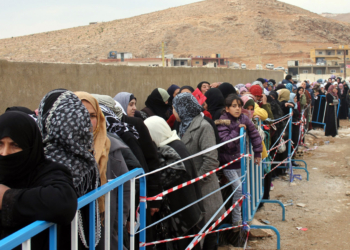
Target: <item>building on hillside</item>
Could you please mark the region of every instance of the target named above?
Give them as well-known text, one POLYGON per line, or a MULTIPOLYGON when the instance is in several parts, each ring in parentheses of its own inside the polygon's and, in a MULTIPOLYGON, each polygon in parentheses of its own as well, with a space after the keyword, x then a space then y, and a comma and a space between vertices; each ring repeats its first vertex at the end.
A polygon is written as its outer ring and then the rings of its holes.
POLYGON ((176 67, 190 67, 191 65, 191 58, 171 58, 170 62, 171 66, 176 67))
POLYGON ((304 65, 292 66, 288 66, 288 74, 290 74, 294 76, 302 74, 314 74, 318 75, 335 74, 343 74, 344 72, 344 66, 342 65, 337 65, 333 64, 335 65, 304 65))
MULTIPOLYGON (((120 59, 100 59, 99 62, 101 63, 105 63, 119 65, 139 66, 160 67, 162 66, 162 59, 160 58, 132 58, 130 59, 124 59, 124 61, 123 61, 120 59)), ((166 67, 170 66, 170 59, 165 59, 165 65, 166 67)))
POLYGON ((320 64, 324 64, 327 61, 344 61, 344 51, 347 59, 345 60, 350 60, 349 57, 349 52, 350 48, 348 44, 343 46, 335 47, 325 47, 312 49, 310 52, 310 57, 314 63, 320 64))
POLYGON ((208 64, 208 66, 217 67, 227 67, 229 62, 227 58, 215 57, 217 58, 209 57, 192 57, 191 64, 192 67, 207 67, 208 64))

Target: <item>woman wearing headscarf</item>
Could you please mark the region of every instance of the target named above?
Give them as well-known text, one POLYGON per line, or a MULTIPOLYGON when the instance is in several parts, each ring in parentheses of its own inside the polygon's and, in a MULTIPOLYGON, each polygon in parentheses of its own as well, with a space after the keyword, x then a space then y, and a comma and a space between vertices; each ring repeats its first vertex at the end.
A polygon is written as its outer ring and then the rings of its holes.
POLYGON ((286 88, 287 87, 283 84, 281 84, 277 85, 277 87, 275 89, 275 91, 279 91, 278 90, 286 88))
POLYGON ((168 103, 171 107, 172 105, 172 101, 175 96, 179 93, 180 89, 180 87, 178 85, 172 84, 168 89, 167 91, 170 97, 169 98, 169 103, 168 103))
POLYGON ((125 92, 121 92, 117 94, 113 99, 119 103, 121 105, 128 116, 133 117, 135 116, 137 99, 136 98, 132 93, 125 92))
POLYGON ((116 101, 111 97, 107 95, 91 94, 98 102, 98 103, 103 105, 107 107, 111 110, 112 110, 115 115, 120 119, 122 119, 124 113, 125 114, 126 114, 120 103, 116 101))
MULTIPOLYGON (((75 215, 77 207, 77 197, 74 188, 71 173, 66 167, 58 163, 48 160, 45 156, 40 132, 34 120, 25 113, 17 111, 10 111, 0 116, 0 214, 1 218, 0 223, 0 240, 37 220, 49 221, 58 224, 58 249, 70 249, 70 223, 75 215)), ((48 229, 42 233, 35 236, 31 239, 31 248, 40 250, 45 249, 49 249, 48 234, 48 229)), ((21 246, 14 248, 21 249, 21 246)))
POLYGON ((182 86, 180 89, 179 93, 185 93, 183 92, 193 93, 194 91, 193 87, 189 86, 182 86))
POLYGON ((302 87, 298 87, 297 92, 297 100, 300 104, 300 109, 302 113, 302 109, 303 111, 307 103, 307 101, 306 97, 304 93, 304 88, 302 87))
MULTIPOLYGON (((296 94, 292 93, 290 93, 290 96, 289 103, 291 103, 294 105, 293 112, 292 122, 294 123, 298 123, 300 114, 298 108, 298 103, 296 94)), ((297 125, 293 124, 292 127, 292 140, 295 146, 294 145, 295 149, 298 145, 299 133, 300 129, 300 125, 297 125)))
POLYGON ((203 95, 210 89, 210 83, 206 81, 204 81, 200 82, 197 86, 197 88, 201 91, 203 95))
POLYGON ((339 123, 339 119, 337 115, 338 105, 339 105, 338 98, 338 92, 334 85, 330 85, 328 89, 328 92, 326 96, 327 106, 326 105, 325 124, 326 122, 325 136, 330 136, 334 137, 339 134, 338 133, 339 123))
MULTIPOLYGON (((93 127, 94 143, 94 156, 99 168, 101 185, 107 184, 107 179, 114 179, 128 172, 128 170, 120 149, 127 147, 114 138, 107 135, 106 122, 105 117, 101 109, 97 100, 90 94, 86 92, 75 92, 75 93, 89 112, 90 114, 90 119, 93 127)), ((110 220, 111 227, 115 230, 111 235, 110 241, 111 243, 111 249, 118 249, 118 209, 117 205, 118 190, 116 189, 111 191, 110 220)), ((124 184, 124 193, 123 220, 121 223, 125 226, 129 213, 130 205, 130 183, 128 182, 124 184)), ((101 214, 105 211, 104 202, 104 196, 99 198, 99 210, 101 214)))
MULTIPOLYGON (((192 155, 216 145, 214 132, 212 126, 205 120, 201 114, 202 108, 198 103, 195 97, 188 93, 184 93, 176 96, 173 101, 173 105, 174 109, 173 112, 179 122, 181 122, 179 130, 179 136, 189 152, 192 155)), ((200 176, 215 169, 219 166, 218 155, 217 149, 193 158, 193 162, 199 176, 200 176)), ((203 200, 203 205, 206 211, 204 222, 206 224, 223 203, 222 196, 220 192, 214 194, 203 200)), ((208 194, 219 188, 218 180, 216 175, 213 174, 205 178, 207 180, 200 181, 201 191, 203 196, 208 194)), ((204 242, 203 249, 211 250, 216 248, 216 239, 215 235, 209 235, 205 237, 204 242)), ((223 209, 214 219, 215 222, 224 212, 223 209)))
POLYGON ((207 97, 206 102, 208 106, 207 110, 209 111, 212 117, 213 122, 214 121, 220 118, 222 112, 225 107, 224 104, 224 100, 225 100, 220 90, 216 88, 214 88, 209 90, 205 93, 206 99, 207 97))
POLYGON ((227 82, 225 82, 221 84, 218 88, 221 92, 224 97, 224 99, 230 94, 237 94, 237 92, 233 85, 227 82))
MULTIPOLYGON (((41 101, 39 108, 38 125, 43 137, 44 151, 46 158, 64 165, 71 172, 73 179, 73 184, 79 198, 80 197, 97 188, 100 184, 100 179, 98 167, 93 154, 93 134, 91 131, 92 126, 89 113, 77 96, 73 92, 63 89, 58 89, 49 92, 41 101)), ((89 207, 87 205, 78 211, 78 230, 81 241, 79 241, 80 246, 88 248, 89 236, 88 231, 89 225, 89 207)), ((96 202, 96 214, 97 222, 95 226, 97 234, 95 238, 96 246, 100 243, 101 235, 101 226, 98 199, 96 202)))
POLYGON ((348 117, 348 108, 347 97, 349 88, 348 88, 347 84, 343 85, 344 84, 339 84, 338 92, 338 96, 340 100, 339 117, 339 119, 347 119, 348 117))
MULTIPOLYGON (((165 166, 190 156, 186 147, 177 135, 175 130, 172 131, 166 122, 161 117, 153 116, 144 121, 149 130, 152 138, 158 148, 158 152, 161 157, 161 167, 165 166)), ((201 203, 198 203, 169 219, 163 225, 168 233, 159 239, 178 237, 197 233, 203 225, 201 223, 205 211, 201 203)), ((202 197, 200 189, 200 183, 196 182, 169 194, 163 198, 161 207, 159 212, 162 216, 176 211, 194 202, 202 197)), ((166 190, 195 178, 199 177, 192 159, 183 162, 175 165, 165 170, 161 171, 160 177, 163 189, 166 190)), ((191 241, 191 239, 174 242, 178 249, 185 249, 191 241)), ((198 248, 200 249, 199 243, 198 248)))
POLYGON ((170 117, 168 116, 167 115, 167 111, 169 107, 168 102, 168 101, 170 97, 167 91, 161 88, 157 88, 152 91, 152 92, 148 97, 145 103, 146 107, 141 110, 141 114, 144 120, 151 116, 156 115, 161 117, 166 120, 170 117))
POLYGON ((248 83, 244 86, 247 88, 248 92, 249 90, 251 86, 251 85, 252 84, 248 83))

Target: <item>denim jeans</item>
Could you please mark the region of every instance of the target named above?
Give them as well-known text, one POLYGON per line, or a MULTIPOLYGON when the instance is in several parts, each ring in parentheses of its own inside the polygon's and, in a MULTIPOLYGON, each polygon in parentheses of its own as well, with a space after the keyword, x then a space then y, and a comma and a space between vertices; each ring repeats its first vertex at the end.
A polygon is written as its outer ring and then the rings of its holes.
MULTIPOLYGON (((230 182, 241 177, 241 169, 224 169, 223 172, 225 176, 228 180, 230 182)), ((238 187, 237 191, 234 193, 233 198, 233 204, 239 200, 241 198, 242 194, 242 189, 241 180, 238 180, 233 183, 232 182, 232 187, 233 191, 238 187)), ((241 207, 238 205, 233 209, 232 214, 232 221, 233 225, 236 225, 240 220, 241 222, 241 207)))

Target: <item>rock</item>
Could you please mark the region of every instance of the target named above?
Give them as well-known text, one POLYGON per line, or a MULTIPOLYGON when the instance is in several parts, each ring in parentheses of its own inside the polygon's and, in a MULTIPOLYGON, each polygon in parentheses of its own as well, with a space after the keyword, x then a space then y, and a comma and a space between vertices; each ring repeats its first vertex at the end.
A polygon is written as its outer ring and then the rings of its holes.
POLYGON ((290 186, 294 186, 298 185, 294 182, 290 183, 290 186))
POLYGON ((350 191, 346 191, 346 196, 350 196, 350 191))
MULTIPOLYGON (((268 229, 251 229, 250 232, 250 236, 253 237, 261 238, 264 237, 271 237, 275 234, 274 233, 272 230, 268 229)), ((251 224, 254 225, 264 225, 257 220, 257 219, 253 219, 251 224)))
POLYGON ((296 203, 297 207, 302 207, 303 209, 306 205, 303 203, 297 203, 297 205, 296 203))

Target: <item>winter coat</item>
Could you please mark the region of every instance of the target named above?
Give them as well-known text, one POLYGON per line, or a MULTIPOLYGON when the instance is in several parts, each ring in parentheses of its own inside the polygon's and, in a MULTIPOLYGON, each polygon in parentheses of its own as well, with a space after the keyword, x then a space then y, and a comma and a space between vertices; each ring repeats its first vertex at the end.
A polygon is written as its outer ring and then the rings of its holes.
MULTIPOLYGON (((199 114, 192 121, 186 132, 183 134, 182 140, 191 155, 195 154, 206 149, 216 145, 214 131, 211 125, 199 114)), ((193 162, 195 166, 199 176, 200 176, 210 171, 215 169, 219 166, 218 155, 217 150, 213 150, 200 156, 193 158, 193 162)), ((217 192, 203 200, 203 205, 205 209, 206 213, 204 218, 204 222, 207 222, 219 208, 223 202, 221 192, 217 192)), ((202 195, 204 196, 220 188, 218 180, 216 175, 212 174, 199 182, 200 184, 202 195)), ((213 220, 217 220, 224 212, 223 208, 213 220)))
MULTIPOLYGON (((109 151, 107 167, 107 171, 106 175, 108 180, 114 179, 121 176, 129 171, 122 155, 121 150, 128 147, 124 144, 108 134, 107 135, 111 143, 110 151, 109 151)), ((118 250, 118 190, 117 188, 111 191, 110 199, 110 212, 111 210, 110 219, 111 232, 110 235, 110 242, 111 250, 113 249, 118 250)), ((123 198, 123 220, 121 223, 125 226, 127 218, 128 218, 130 209, 130 181, 124 183, 123 198)), ((103 248, 103 244, 99 244, 101 250, 103 248)))
MULTIPOLYGON (((246 116, 242 114, 237 118, 233 117, 231 114, 226 112, 220 118, 216 123, 218 126, 219 135, 222 143, 224 142, 237 137, 240 135, 240 124, 245 124, 247 129, 247 133, 253 145, 254 157, 261 157, 261 153, 263 148, 262 144, 262 140, 259 133, 256 129, 252 121, 246 116)), ((236 140, 227 144, 223 146, 219 156, 220 162, 221 164, 225 164, 236 159, 240 157, 240 140, 236 140)), ((226 167, 226 169, 240 169, 240 161, 239 161, 226 167)))

